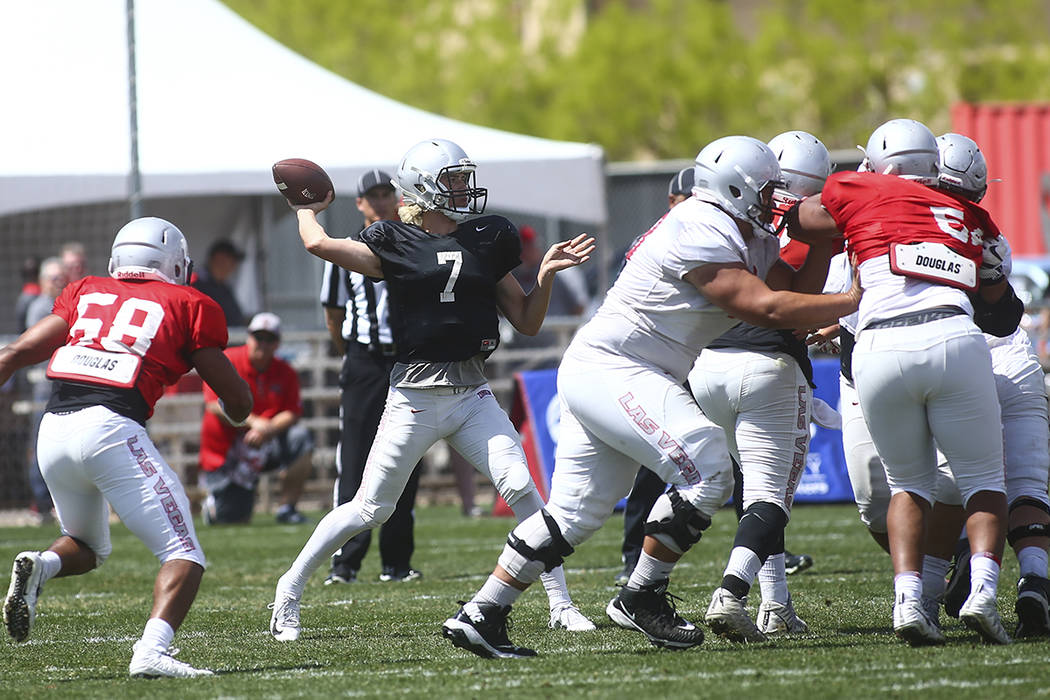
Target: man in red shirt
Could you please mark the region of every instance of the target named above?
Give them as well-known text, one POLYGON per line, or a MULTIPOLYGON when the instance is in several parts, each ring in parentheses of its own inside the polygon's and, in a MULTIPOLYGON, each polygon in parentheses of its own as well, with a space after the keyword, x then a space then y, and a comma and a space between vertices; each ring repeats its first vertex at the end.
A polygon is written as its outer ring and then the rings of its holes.
POLYGON ((238 374, 249 383, 255 406, 243 427, 234 427, 224 420, 217 396, 210 386, 204 385, 205 413, 201 428, 200 452, 201 484, 208 494, 203 513, 207 523, 247 523, 251 517, 257 480, 260 473, 277 470, 283 475, 281 504, 276 517, 279 523, 301 524, 307 519, 295 509, 305 481, 311 472, 313 441, 309 430, 298 422, 302 412, 298 375, 288 363, 274 356, 280 341, 280 320, 274 313, 265 312, 254 315, 248 327, 249 334, 245 345, 227 349, 225 353, 238 374))

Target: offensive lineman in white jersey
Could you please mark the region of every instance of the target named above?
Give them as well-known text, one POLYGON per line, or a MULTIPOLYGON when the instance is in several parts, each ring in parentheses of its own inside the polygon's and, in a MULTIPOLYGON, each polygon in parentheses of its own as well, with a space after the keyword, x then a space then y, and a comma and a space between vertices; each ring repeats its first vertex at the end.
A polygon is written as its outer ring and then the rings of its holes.
POLYGON ((824 279, 831 246, 819 241, 796 279, 763 280, 778 255, 779 243, 770 230, 773 190, 781 181, 780 165, 768 145, 747 136, 728 136, 710 143, 696 157, 694 196, 668 212, 628 251, 626 264, 596 315, 578 332, 564 356, 558 378, 562 412, 552 489, 547 507, 522 522, 511 532, 496 569, 479 591, 442 628, 453 644, 484 657, 511 658, 536 654, 509 642, 505 621, 516 598, 544 571, 554 568, 605 523, 617 502, 629 492, 640 462, 673 486, 655 504, 647 523, 643 553, 628 582, 606 608, 615 624, 644 633, 654 645, 684 649, 702 643, 703 631, 675 613, 667 587, 676 561, 698 540, 730 493, 733 481, 724 430, 707 419, 683 385, 698 350, 741 320, 768 327, 807 327, 817 319, 832 320, 857 308, 861 288, 840 295, 812 295, 788 291, 811 275, 824 279))
MULTIPOLYGON (((732 457, 740 466, 743 483, 743 511, 721 585, 715 590, 704 620, 716 633, 733 641, 758 642, 770 635, 808 632, 808 626, 796 613, 787 587, 784 547, 784 535, 796 489, 805 467, 812 402, 812 368, 805 343, 788 330, 773 330, 741 322, 702 351, 689 374, 689 388, 707 418, 724 428, 732 457), (762 597, 757 626, 747 612, 747 597, 756 576, 760 579, 762 597)), ((819 192, 831 171, 831 159, 825 144, 808 132, 790 131, 777 136, 768 143, 781 165, 784 183, 773 195, 781 213, 808 197, 819 192)), ((775 277, 774 268, 788 268, 788 263, 778 259, 766 280, 775 277)), ((820 292, 824 280, 814 279, 812 288, 798 291, 820 292)))

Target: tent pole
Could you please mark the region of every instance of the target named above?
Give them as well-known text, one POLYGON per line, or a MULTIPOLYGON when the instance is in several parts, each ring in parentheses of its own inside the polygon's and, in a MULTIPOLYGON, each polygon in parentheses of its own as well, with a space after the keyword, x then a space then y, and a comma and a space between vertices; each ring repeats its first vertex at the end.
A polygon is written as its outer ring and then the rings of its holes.
POLYGON ((137 87, 135 45, 135 17, 134 0, 126 0, 127 32, 128 77, 130 124, 130 163, 128 199, 131 219, 141 218, 142 212, 141 177, 139 167, 138 131, 137 118, 137 87))

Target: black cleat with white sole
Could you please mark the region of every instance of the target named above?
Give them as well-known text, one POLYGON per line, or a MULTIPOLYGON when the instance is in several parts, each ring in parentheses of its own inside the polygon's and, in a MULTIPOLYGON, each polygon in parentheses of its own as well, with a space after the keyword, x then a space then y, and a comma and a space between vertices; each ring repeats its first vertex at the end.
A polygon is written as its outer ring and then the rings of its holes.
POLYGON ((509 639, 508 634, 510 606, 480 603, 465 603, 460 601, 461 607, 456 615, 446 620, 442 627, 442 634, 457 647, 465 649, 484 658, 524 658, 537 656, 534 650, 515 645, 509 639))
POLYGON ((1018 583, 1018 594, 1015 606, 1018 621, 1015 632, 1015 636, 1020 638, 1029 637, 1050 636, 1050 580, 1036 575, 1029 575, 1020 579, 1018 583))
POLYGON ((676 612, 674 600, 681 600, 666 591, 669 581, 665 579, 639 589, 623 587, 607 606, 606 611, 610 619, 619 626, 644 633, 654 646, 677 650, 700 645, 704 639, 703 631, 676 612))

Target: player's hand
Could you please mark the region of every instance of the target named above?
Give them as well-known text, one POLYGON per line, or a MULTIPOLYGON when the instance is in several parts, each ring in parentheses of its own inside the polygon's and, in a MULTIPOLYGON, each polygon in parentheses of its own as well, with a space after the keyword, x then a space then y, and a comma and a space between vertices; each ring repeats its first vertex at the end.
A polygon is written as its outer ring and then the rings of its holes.
POLYGON ((851 268, 852 284, 850 288, 847 292, 854 300, 858 307, 863 293, 863 289, 860 284, 859 265, 858 257, 856 253, 852 253, 850 258, 851 264, 851 268))
POLYGON ((554 273, 583 263, 590 259, 591 253, 596 249, 595 238, 586 234, 581 234, 573 239, 557 243, 551 246, 546 253, 540 266, 540 275, 547 273, 554 273))
POLYGON ((290 208, 296 211, 303 210, 308 210, 314 212, 315 214, 325 210, 334 200, 334 191, 329 191, 325 198, 321 201, 302 205, 296 205, 289 203, 290 208))

